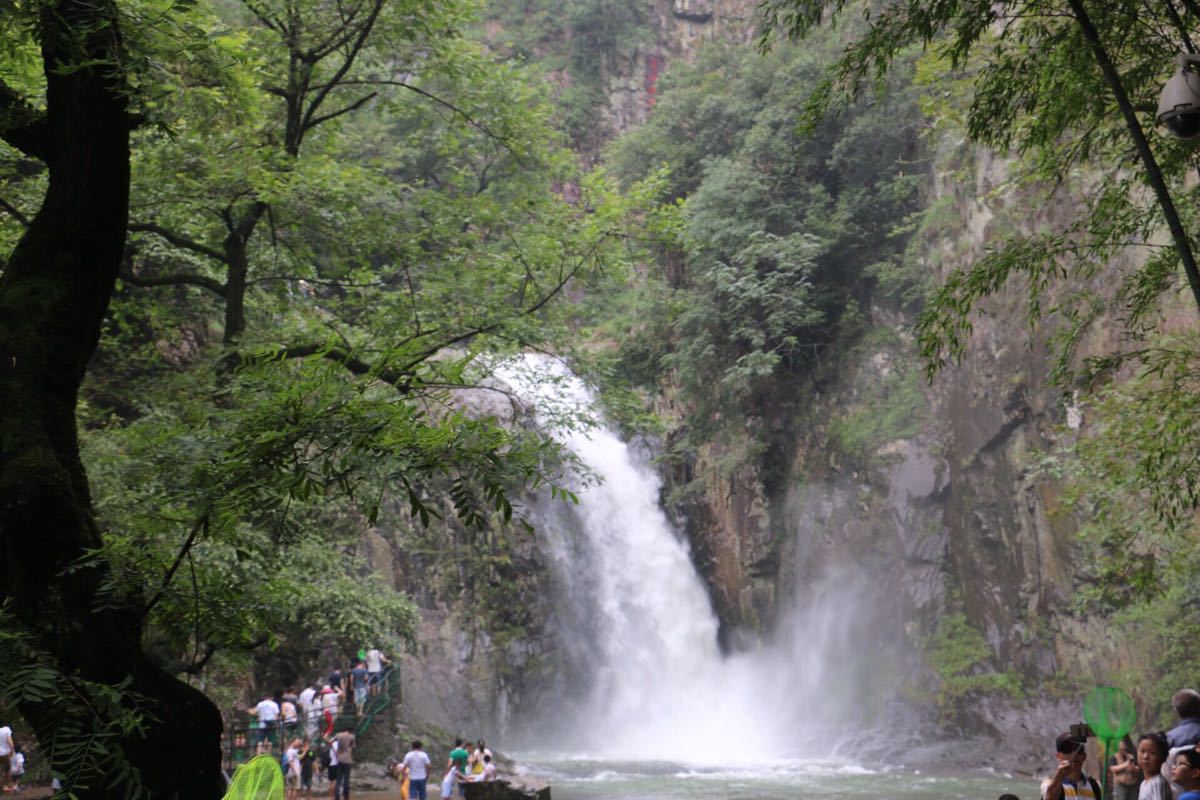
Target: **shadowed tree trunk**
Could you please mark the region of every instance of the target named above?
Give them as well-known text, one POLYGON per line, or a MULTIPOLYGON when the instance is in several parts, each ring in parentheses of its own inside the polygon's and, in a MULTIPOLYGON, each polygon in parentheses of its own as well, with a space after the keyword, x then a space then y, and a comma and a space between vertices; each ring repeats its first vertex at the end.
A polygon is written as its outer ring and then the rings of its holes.
MULTIPOLYGON (((18 625, 30 635, 32 644, 50 654, 65 681, 85 692, 81 698, 96 714, 83 729, 101 730, 117 711, 87 695, 87 682, 115 685, 129 679, 129 692, 142 698, 145 721, 142 731, 117 735, 115 739, 152 797, 214 799, 222 793, 219 742, 222 722, 214 706, 199 692, 158 668, 142 651, 142 598, 97 600, 108 571, 101 561, 65 574, 64 570, 101 542, 79 453, 75 415, 78 389, 94 349, 122 258, 129 205, 129 129, 125 92, 119 71, 120 40, 113 0, 51 0, 42 8, 39 32, 47 84, 45 116, 30 114, 28 104, 0 102, 0 133, 9 143, 46 163, 50 179, 44 202, 10 257, 0 283, 0 591, 18 625)), ((64 706, 26 698, 19 709, 45 743, 53 740, 64 724, 64 706)), ((83 797, 118 797, 120 792, 99 782, 78 793, 83 797)))

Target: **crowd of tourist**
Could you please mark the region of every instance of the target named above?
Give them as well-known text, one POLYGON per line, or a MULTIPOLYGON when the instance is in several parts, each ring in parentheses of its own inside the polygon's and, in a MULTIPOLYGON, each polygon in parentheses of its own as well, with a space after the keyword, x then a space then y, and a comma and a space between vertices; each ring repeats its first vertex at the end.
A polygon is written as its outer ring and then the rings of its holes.
MULTIPOLYGON (((280 753, 280 765, 284 775, 287 800, 295 800, 325 791, 319 784, 327 781, 330 800, 349 800, 356 736, 351 730, 334 731, 338 715, 352 711, 358 718, 369 712, 372 698, 383 691, 391 662, 378 648, 363 648, 344 670, 335 663, 327 676, 304 685, 298 692, 294 686, 263 697, 258 703, 245 711, 253 719, 247 731, 233 733, 231 759, 235 765, 261 753, 280 753)), ((493 755, 482 739, 473 744, 458 739, 450 753, 441 782, 441 797, 452 797, 455 785, 465 797, 465 784, 474 781, 491 781, 497 778, 493 755)), ((416 740, 407 754, 391 770, 396 779, 408 780, 410 798, 426 800, 432 761, 416 740)))
MULTIPOLYGON (((456 738, 454 747, 450 752, 440 784, 440 797, 445 800, 453 797, 456 785, 461 798, 466 796, 466 784, 472 782, 487 782, 496 780, 496 768, 492 754, 482 739, 473 744, 456 738)), ((393 771, 397 777, 408 780, 408 800, 427 800, 429 779, 433 763, 424 749, 420 740, 415 740, 401 762, 394 766, 393 771)))
MULTIPOLYGON (((1142 733, 1135 743, 1129 735, 1123 738, 1107 763, 1112 800, 1200 800, 1200 702, 1200 693, 1192 689, 1182 689, 1173 696, 1173 706, 1179 718, 1179 723, 1168 731, 1142 733)), ((1060 734, 1055 741, 1056 769, 1041 785, 1041 800, 1103 800, 1101 782, 1084 771, 1087 755, 1087 736, 1076 731, 1060 734)), ((1017 800, 1013 795, 1004 795, 999 800, 1017 800)))
POLYGON ((332 666, 327 679, 308 683, 299 691, 293 686, 266 696, 246 712, 254 718, 250 742, 244 734, 235 734, 233 745, 235 761, 249 754, 252 747, 255 753, 274 752, 278 742, 288 743, 301 734, 310 742, 321 740, 330 741, 334 734, 334 722, 345 709, 352 708, 359 718, 366 713, 370 699, 381 691, 391 662, 378 648, 361 649, 345 672, 336 664, 332 666))

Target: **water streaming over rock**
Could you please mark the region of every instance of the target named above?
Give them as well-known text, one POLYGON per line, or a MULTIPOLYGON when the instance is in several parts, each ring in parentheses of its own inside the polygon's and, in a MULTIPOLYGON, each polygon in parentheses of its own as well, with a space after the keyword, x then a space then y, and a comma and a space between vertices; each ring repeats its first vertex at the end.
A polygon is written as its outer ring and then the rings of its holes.
MULTIPOLYGON (((534 746, 626 758, 756 763, 788 754, 830 754, 845 737, 846 727, 863 718, 861 696, 864 664, 873 665, 883 656, 871 635, 876 623, 865 611, 881 602, 868 581, 852 572, 836 571, 804 586, 804 601, 788 612, 774 637, 742 652, 724 656, 717 645, 718 624, 704 586, 691 561, 688 545, 668 520, 659 503, 660 480, 645 455, 604 425, 585 430, 556 429, 555 433, 595 477, 580 486, 580 506, 540 499, 531 510, 558 581, 556 636, 563 654, 562 667, 536 709, 526 709, 534 746)), ((536 407, 543 425, 554 427, 552 410, 591 409, 594 400, 586 386, 555 361, 528 355, 499 373, 536 407)))

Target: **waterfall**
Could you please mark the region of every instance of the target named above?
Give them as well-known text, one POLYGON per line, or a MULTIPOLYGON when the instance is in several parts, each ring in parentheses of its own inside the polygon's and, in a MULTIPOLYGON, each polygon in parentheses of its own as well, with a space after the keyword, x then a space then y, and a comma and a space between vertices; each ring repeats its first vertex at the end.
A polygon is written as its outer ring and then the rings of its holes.
POLYGON ((718 622, 684 540, 659 506, 660 479, 646 459, 603 424, 585 429, 559 426, 553 421, 559 413, 593 409, 593 397, 585 385, 556 361, 529 355, 498 370, 498 374, 533 405, 540 420, 595 477, 579 485, 579 506, 541 499, 530 510, 557 580, 555 635, 564 653, 565 669, 535 717, 534 745, 615 758, 754 764, 788 755, 831 754, 837 746, 827 733, 854 718, 863 650, 871 648, 870 624, 854 611, 866 598, 876 603, 870 583, 855 574, 833 573, 806 587, 806 602, 785 615, 776 637, 744 652, 723 656, 717 642, 718 622))

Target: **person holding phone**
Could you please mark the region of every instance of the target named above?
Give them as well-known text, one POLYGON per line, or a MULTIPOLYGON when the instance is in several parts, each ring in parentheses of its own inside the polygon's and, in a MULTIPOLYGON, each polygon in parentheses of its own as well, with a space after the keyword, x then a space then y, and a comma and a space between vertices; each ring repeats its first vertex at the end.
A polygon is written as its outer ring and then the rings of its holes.
POLYGON ((1087 757, 1086 746, 1086 738, 1068 733, 1063 733, 1057 737, 1055 743, 1056 771, 1041 784, 1041 800, 1102 800, 1102 793, 1099 784, 1092 778, 1084 774, 1083 767, 1087 757))

